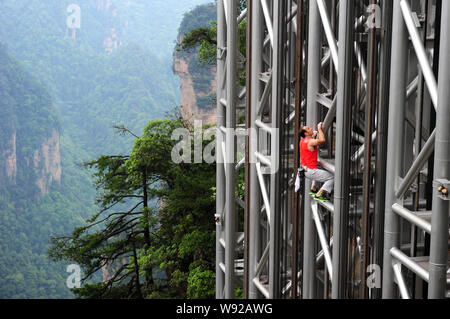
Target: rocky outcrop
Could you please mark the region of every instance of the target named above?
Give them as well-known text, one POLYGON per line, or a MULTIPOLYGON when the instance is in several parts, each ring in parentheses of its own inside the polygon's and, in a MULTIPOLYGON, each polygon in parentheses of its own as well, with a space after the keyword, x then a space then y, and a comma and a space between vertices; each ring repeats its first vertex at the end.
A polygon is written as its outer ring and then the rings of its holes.
MULTIPOLYGON (((216 120, 216 65, 205 65, 200 62, 199 51, 200 47, 197 42, 197 46, 184 50, 179 50, 179 45, 174 53, 174 73, 180 77, 181 87, 181 109, 183 117, 189 120, 201 120, 204 124, 215 124, 216 120)), ((215 20, 217 16, 216 4, 210 3, 201 5, 185 13, 184 17, 180 25, 177 39, 177 43, 181 44, 185 35, 189 34, 189 32, 198 28, 211 28, 211 21, 215 20)))
POLYGON ((206 109, 199 108, 197 102, 199 98, 206 97, 215 92, 216 90, 216 77, 215 70, 211 68, 211 83, 209 92, 196 92, 194 88, 193 77, 194 75, 189 72, 189 61, 192 57, 192 53, 174 54, 174 71, 180 78, 181 102, 181 108, 182 116, 187 119, 197 120, 201 120, 203 125, 208 124, 214 124, 216 121, 216 108, 206 109))
POLYGON ((42 145, 39 149, 35 150, 33 160, 33 166, 37 173, 36 183, 40 190, 42 195, 48 194, 50 186, 54 182, 60 183, 62 171, 61 165, 60 142, 60 134, 54 129, 52 134, 42 145))
POLYGON ((4 165, 6 176, 8 180, 8 182, 15 184, 16 180, 17 172, 17 157, 16 144, 17 136, 15 128, 13 128, 13 132, 10 139, 7 143, 5 148, 2 153, 2 156, 4 160, 4 165))
POLYGON ((196 98, 192 78, 188 71, 188 66, 187 61, 177 56, 174 56, 174 68, 175 74, 177 74, 180 78, 181 102, 183 116, 187 116, 189 114, 194 114, 194 109, 196 105, 196 98))
POLYGON ((58 131, 54 128, 52 135, 45 140, 39 148, 34 150, 32 158, 24 156, 20 157, 17 151, 17 131, 14 129, 9 139, 0 154, 0 163, 3 168, 1 174, 5 180, 1 181, 7 185, 15 185, 19 182, 17 180, 18 170, 20 169, 28 171, 33 169, 36 174, 32 175, 25 173, 21 175, 33 180, 21 181, 28 183, 33 183, 37 185, 40 191, 40 195, 44 196, 49 193, 50 186, 54 183, 60 183, 62 172, 60 146, 60 136, 58 131))

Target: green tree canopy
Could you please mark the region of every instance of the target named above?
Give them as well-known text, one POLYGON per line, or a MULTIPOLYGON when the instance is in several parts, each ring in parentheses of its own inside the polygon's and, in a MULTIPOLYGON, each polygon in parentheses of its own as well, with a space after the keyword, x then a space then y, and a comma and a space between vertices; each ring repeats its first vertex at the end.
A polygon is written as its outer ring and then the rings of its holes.
MULTIPOLYGON (((176 164, 171 157, 172 149, 179 141, 172 139, 173 130, 181 128, 193 134, 191 125, 179 117, 151 121, 145 128, 142 136, 136 138, 130 155, 101 156, 85 165, 94 170, 95 184, 98 191, 98 203, 102 209, 86 221, 86 225, 76 228, 71 236, 52 238, 52 247, 48 254, 55 260, 66 260, 78 263, 83 269, 85 286, 74 291, 81 298, 134 298, 138 297, 161 298, 208 298, 214 296, 214 237, 215 239, 213 216, 215 205, 214 187, 215 183, 215 165, 206 163, 196 164, 184 163, 176 164), (87 284, 87 280, 94 274, 103 269, 108 270, 109 276, 101 283, 87 284)), ((204 146, 212 140, 203 141, 204 146)))

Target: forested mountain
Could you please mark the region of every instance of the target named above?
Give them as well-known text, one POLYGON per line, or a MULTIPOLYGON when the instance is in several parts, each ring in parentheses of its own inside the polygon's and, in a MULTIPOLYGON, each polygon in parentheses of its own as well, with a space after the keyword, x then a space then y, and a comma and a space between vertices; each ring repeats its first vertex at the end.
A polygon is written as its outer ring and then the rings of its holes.
POLYGON ((48 242, 47 237, 54 232, 67 232, 74 223, 75 216, 71 214, 71 210, 81 210, 82 206, 76 202, 76 196, 69 191, 62 197, 60 191, 67 188, 67 180, 62 178, 60 147, 60 125, 48 91, 13 58, 9 56, 4 46, 0 44, 0 107, 2 114, 0 125, 0 280, 0 297, 41 297, 55 295, 66 297, 70 295, 66 288, 62 265, 49 263, 44 253, 48 242))
POLYGON ((123 136, 114 133, 112 125, 123 125, 135 132, 140 132, 150 120, 161 117, 165 112, 180 104, 179 82, 172 70, 172 52, 176 40, 177 28, 184 12, 199 3, 210 2, 203 0, 129 1, 109 0, 75 1, 71 0, 5 0, 0 2, 0 40, 3 44, 1 50, 0 76, 1 112, 7 115, 0 117, 1 150, 0 175, 2 182, 0 209, 1 242, 0 275, 0 298, 48 298, 73 296, 66 286, 67 264, 51 264, 46 255, 50 236, 66 234, 97 209, 91 173, 79 165, 102 154, 125 153, 134 139, 129 135, 123 136), (80 17, 80 28, 75 28, 77 9, 78 5, 80 17))
POLYGON ((112 133, 112 124, 123 124, 132 129, 142 129, 149 120, 163 115, 167 109, 178 104, 179 94, 177 87, 178 82, 170 70, 170 64, 164 63, 150 51, 136 43, 126 41, 126 21, 122 19, 118 8, 109 0, 98 0, 80 3, 80 29, 76 29, 74 40, 72 30, 67 28, 66 19, 71 16, 66 10, 73 1, 6 1, 0 5, 0 39, 7 44, 11 53, 22 62, 29 71, 40 78, 48 87, 60 115, 65 134, 70 135, 76 145, 82 146, 84 152, 113 151, 117 150, 117 142, 112 133), (106 150, 113 143, 113 147, 106 150))

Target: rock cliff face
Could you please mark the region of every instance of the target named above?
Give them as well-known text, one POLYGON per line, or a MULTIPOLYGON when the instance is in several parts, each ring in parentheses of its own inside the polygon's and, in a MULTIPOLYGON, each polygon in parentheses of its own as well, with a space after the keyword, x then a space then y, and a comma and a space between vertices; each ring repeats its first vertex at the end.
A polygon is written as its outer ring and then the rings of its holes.
MULTIPOLYGON (((182 114, 186 119, 197 120, 201 120, 204 124, 215 124, 216 120, 216 65, 199 65, 198 47, 183 51, 175 51, 174 56, 174 73, 180 77, 181 87, 181 106, 182 114)), ((211 21, 216 20, 216 5, 211 3, 198 6, 185 14, 179 28, 179 32, 177 42, 181 43, 185 34, 194 29, 199 28, 206 28, 211 26, 211 21)))
MULTIPOLYGON (((216 110, 214 107, 204 108, 199 107, 198 99, 207 98, 216 92, 216 73, 215 68, 211 67, 209 71, 210 82, 209 87, 207 92, 200 91, 196 91, 194 87, 194 78, 196 75, 189 72, 189 64, 194 57, 195 53, 186 53, 182 54, 174 54, 174 71, 180 78, 181 102, 181 109, 183 117, 187 119, 200 120, 205 124, 214 124, 216 121, 216 110)), ((214 101, 212 99, 210 103, 211 105, 214 101)))
POLYGON ((16 144, 17 134, 15 128, 13 128, 13 132, 10 139, 6 144, 4 149, 1 155, 3 157, 4 167, 6 175, 8 182, 12 183, 16 183, 17 169, 17 159, 16 144))
POLYGON ((60 136, 58 131, 54 130, 52 134, 48 139, 46 139, 39 149, 35 150, 33 160, 33 165, 37 174, 36 184, 39 188, 43 196, 49 193, 49 188, 53 182, 60 183, 62 171, 61 166, 60 141, 60 136))
MULTIPOLYGON (((17 185, 18 166, 21 170, 28 171, 35 171, 34 180, 26 180, 25 183, 34 183, 39 188, 41 197, 48 194, 51 185, 55 182, 60 184, 62 173, 60 147, 60 133, 54 128, 52 135, 46 139, 38 149, 34 150, 32 159, 25 156, 21 157, 17 153, 17 143, 18 143, 16 130, 14 130, 0 155, 0 160, 3 164, 3 171, 1 175, 7 180, 1 181, 8 185, 17 185)), ((21 171, 21 176, 26 176, 31 179, 31 175, 21 171)))

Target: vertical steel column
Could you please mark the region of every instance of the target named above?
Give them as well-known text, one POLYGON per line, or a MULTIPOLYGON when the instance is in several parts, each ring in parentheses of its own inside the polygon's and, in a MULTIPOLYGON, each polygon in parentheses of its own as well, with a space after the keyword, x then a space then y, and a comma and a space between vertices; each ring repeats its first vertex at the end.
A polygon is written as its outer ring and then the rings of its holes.
POLYGON ((248 13, 251 17, 252 28, 251 41, 251 91, 251 111, 249 116, 250 120, 250 145, 249 149, 250 169, 250 191, 249 195, 250 205, 250 234, 249 238, 250 242, 249 255, 249 299, 256 299, 259 295, 258 290, 254 284, 255 272, 258 262, 261 256, 260 249, 260 244, 261 240, 260 235, 260 212, 261 208, 260 191, 256 168, 256 158, 255 153, 258 149, 258 142, 257 129, 255 122, 257 115, 261 91, 261 85, 260 74, 262 70, 263 32, 263 21, 261 5, 259 0, 254 1, 250 0, 251 4, 251 9, 248 13))
POLYGON ((226 169, 225 173, 226 177, 225 216, 225 298, 230 299, 234 298, 235 263, 235 251, 236 241, 235 237, 236 225, 235 180, 236 182, 235 165, 235 156, 236 146, 235 139, 236 117, 236 86, 237 74, 236 65, 237 43, 237 8, 235 0, 226 0, 228 12, 227 27, 227 71, 226 86, 227 90, 226 95, 226 160, 225 165, 226 169))
POLYGON ((250 192, 250 139, 251 139, 249 131, 252 125, 251 116, 251 93, 252 69, 252 64, 251 60, 252 48, 251 36, 252 32, 252 0, 246 0, 247 10, 247 17, 246 40, 247 45, 246 50, 246 55, 247 59, 246 66, 246 72, 247 76, 246 83, 246 93, 247 97, 246 110, 246 127, 247 131, 245 153, 245 205, 244 248, 245 246, 244 255, 244 298, 249 300, 249 295, 250 285, 253 285, 252 280, 249 274, 250 246, 250 202, 249 198, 250 192))
POLYGON ((382 297, 391 299, 396 297, 396 292, 394 284, 394 277, 392 265, 392 258, 390 253, 391 247, 399 247, 399 233, 400 229, 399 218, 392 210, 392 206, 397 200, 395 195, 397 179, 401 173, 403 157, 402 147, 403 147, 404 126, 407 78, 408 46, 408 36, 406 27, 403 18, 400 6, 400 0, 394 0, 393 15, 392 53, 389 108, 387 166, 385 210, 384 245, 383 274, 383 288, 382 297))
MULTIPOLYGON (((392 37, 392 15, 393 5, 392 0, 382 0, 382 30, 380 48, 381 55, 379 68, 380 72, 379 77, 380 81, 379 88, 377 118, 377 135, 376 158, 375 191, 374 224, 374 248, 373 259, 375 264, 381 267, 383 256, 383 239, 384 219, 385 197, 387 158, 387 137, 388 115, 390 68, 392 37)), ((375 298, 381 298, 381 289, 377 288, 373 294, 375 298)))
POLYGON ((269 298, 280 298, 280 243, 281 239, 280 232, 281 211, 279 186, 280 184, 280 149, 281 127, 281 112, 283 92, 282 91, 282 83, 284 79, 283 69, 281 64, 284 52, 284 45, 282 42, 282 29, 283 17, 282 19, 284 1, 273 1, 273 40, 272 75, 273 79, 272 84, 271 122, 272 126, 271 141, 271 165, 270 188, 270 241, 269 264, 269 298))
MULTIPOLYGON (((316 0, 309 0, 309 16, 308 39, 307 76, 307 108, 306 121, 307 125, 314 128, 317 123, 318 104, 316 96, 319 91, 320 83, 321 51, 321 43, 322 27, 318 8, 316 0)), ((304 223, 304 238, 303 261, 303 266, 302 295, 304 299, 310 299, 314 298, 315 286, 315 244, 316 238, 315 227, 312 215, 311 204, 311 198, 309 194, 311 183, 310 179, 305 179, 305 183, 304 196, 305 200, 304 223)))
POLYGON ((437 113, 434 172, 433 195, 433 209, 431 225, 430 260, 429 273, 430 277, 428 295, 429 299, 445 298, 446 288, 446 271, 448 256, 448 239, 449 217, 450 202, 439 197, 439 193, 437 189, 439 179, 446 180, 450 180, 450 92, 448 85, 450 82, 450 65, 448 59, 450 52, 450 35, 448 31, 450 28, 450 1, 442 1, 442 8, 441 46, 440 50, 438 101, 437 113))
MULTIPOLYGON (((417 95, 415 106, 415 125, 414 150, 415 148, 414 160, 416 160, 422 148, 423 123, 424 103, 430 105, 429 93, 425 88, 423 72, 419 66, 417 80, 418 82, 416 91, 417 95), (425 101, 425 95, 427 98, 425 101)), ((421 2, 421 9, 424 13, 425 17, 424 27, 421 33, 422 43, 424 43, 426 48, 429 21, 430 17, 429 6, 429 1, 427 0, 421 2)), ((410 248, 410 257, 416 257, 417 253, 418 235, 420 234, 416 225, 411 225, 410 248)), ((421 174, 419 173, 415 179, 415 182, 417 186, 417 191, 413 193, 413 199, 412 211, 419 211, 420 194, 421 174)), ((415 273, 411 272, 409 278, 411 295, 412 299, 415 299, 416 291, 416 283, 417 279, 415 273)))
MULTIPOLYGON (((303 43, 303 0, 299 0, 297 4, 297 17, 296 62, 296 68, 295 72, 296 84, 295 118, 294 139, 294 173, 296 175, 300 164, 299 161, 299 138, 300 122, 302 110, 302 103, 303 89, 302 85, 303 65, 302 56, 304 44, 303 43)), ((291 295, 293 299, 297 298, 298 287, 297 266, 298 268, 299 242, 299 227, 301 224, 299 213, 299 208, 300 192, 294 192, 293 197, 294 204, 293 207, 293 234, 292 239, 293 243, 292 248, 292 293, 291 295)))
MULTIPOLYGON (((223 89, 221 84, 221 80, 225 75, 225 61, 223 51, 225 47, 226 31, 225 18, 224 13, 223 0, 218 0, 217 7, 217 93, 217 123, 216 146, 216 215, 218 218, 222 218, 224 212, 225 200, 225 187, 224 160, 222 152, 220 151, 223 139, 223 134, 220 130, 220 127, 225 126, 225 112, 224 107, 220 101, 223 96, 223 89)), ((224 279, 224 274, 220 266, 220 265, 224 263, 224 250, 220 242, 222 237, 223 229, 222 222, 218 222, 216 226, 216 299, 223 299, 224 279)))
POLYGON ((351 130, 351 121, 352 99, 353 59, 354 41, 353 37, 354 23, 354 14, 355 0, 349 0, 347 1, 340 1, 339 12, 339 69, 337 87, 336 135, 335 187, 334 200, 333 236, 332 285, 332 299, 345 298, 347 248, 348 244, 347 232, 348 224, 349 202, 349 169, 351 130))
MULTIPOLYGON (((439 58, 441 27, 442 0, 436 0, 435 19, 435 28, 434 32, 435 38, 434 43, 433 66, 433 72, 436 79, 438 79, 439 67, 439 58)), ((425 189, 426 204, 426 208, 428 211, 432 210, 433 198, 433 188, 434 166, 434 148, 427 162, 427 179, 425 189)), ((429 114, 430 118, 428 123, 429 131, 430 132, 435 129, 436 125, 436 112, 434 108, 430 108, 430 112, 429 114)), ((424 255, 430 255, 430 242, 431 238, 430 234, 425 234, 424 247, 424 255)), ((424 281, 422 292, 423 296, 428 296, 428 283, 424 281)))
MULTIPOLYGON (((377 69, 376 65, 377 55, 377 45, 376 30, 373 26, 369 32, 368 59, 367 81, 365 119, 365 139, 363 187, 363 198, 362 235, 363 244, 361 270, 361 292, 360 299, 367 299, 366 270, 369 258, 369 221, 371 196, 370 196, 372 184, 372 172, 371 168, 372 158, 372 130, 374 122, 373 119, 373 110, 375 110, 376 98, 376 87, 377 69)), ((376 7, 376 0, 371 1, 373 7, 376 7)))

